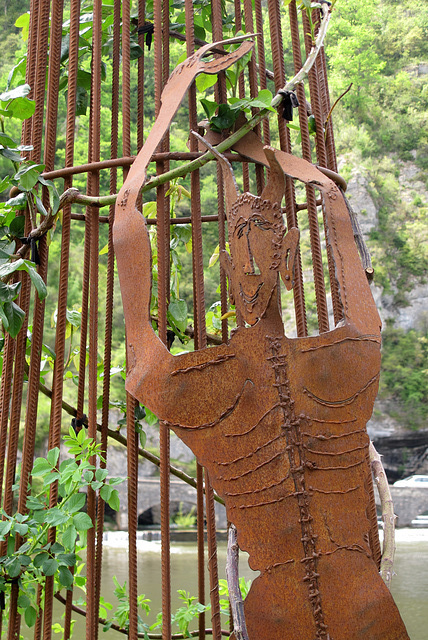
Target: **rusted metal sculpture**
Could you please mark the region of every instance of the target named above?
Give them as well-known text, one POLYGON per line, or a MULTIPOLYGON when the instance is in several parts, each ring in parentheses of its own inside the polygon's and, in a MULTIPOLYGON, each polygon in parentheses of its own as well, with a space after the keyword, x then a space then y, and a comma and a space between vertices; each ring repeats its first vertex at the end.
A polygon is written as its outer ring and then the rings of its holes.
MULTIPOLYGON (((346 205, 337 184, 308 162, 265 146, 262 157, 259 143, 250 138, 240 144, 240 152, 270 165, 270 177, 261 197, 238 193, 230 166, 221 158, 226 195, 230 252, 220 254, 229 279, 230 295, 236 305, 238 326, 228 344, 173 357, 153 331, 150 319, 151 275, 150 245, 143 217, 135 206, 150 157, 167 128, 191 79, 205 67, 199 54, 180 66, 165 87, 160 114, 117 199, 114 235, 127 331, 128 366, 127 390, 146 405, 190 447, 208 471, 212 485, 225 501, 229 520, 237 527, 239 547, 248 552, 251 569, 260 571, 243 605, 250 640, 402 640, 409 638, 391 596, 378 573, 373 551, 373 524, 369 510, 372 488, 365 425, 371 414, 378 385, 380 362, 380 321, 356 250, 346 205), (300 236, 296 228, 285 229, 281 209, 285 175, 316 187, 322 195, 329 248, 335 267, 334 276, 342 314, 334 329, 317 336, 290 339, 285 335, 278 303, 280 276, 289 290, 293 285, 293 266, 300 236)), ((226 67, 227 56, 215 62, 226 67)))

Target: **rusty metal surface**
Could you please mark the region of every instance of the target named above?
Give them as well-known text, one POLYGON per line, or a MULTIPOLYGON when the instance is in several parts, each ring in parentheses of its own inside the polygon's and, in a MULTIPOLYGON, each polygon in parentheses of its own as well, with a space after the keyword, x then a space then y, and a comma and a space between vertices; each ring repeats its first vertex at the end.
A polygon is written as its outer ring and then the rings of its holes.
MULTIPOLYGON (((214 488, 226 503, 228 519, 237 527, 239 547, 249 553, 250 568, 260 571, 245 601, 245 613, 250 640, 382 640, 396 640, 408 637, 392 597, 379 576, 370 542, 370 471, 367 461, 368 437, 365 430, 377 391, 380 366, 380 320, 355 245, 346 205, 338 186, 306 160, 260 145, 255 134, 237 145, 241 154, 270 164, 270 179, 260 197, 238 191, 229 163, 221 158, 227 209, 230 255, 222 250, 220 259, 228 276, 230 297, 236 307, 239 326, 227 344, 173 357, 155 334, 150 323, 150 247, 144 220, 135 208, 136 195, 144 182, 147 162, 168 123, 165 117, 150 136, 121 191, 117 204, 114 237, 127 329, 128 368, 127 390, 159 416, 190 447, 207 470, 214 488), (278 303, 279 276, 289 291, 293 285, 293 269, 299 238, 297 228, 285 229, 280 206, 285 188, 285 175, 321 192, 329 250, 332 257, 340 305, 340 318, 335 328, 315 336, 291 339, 285 336, 278 303)), ((197 67, 184 63, 184 68, 196 75, 197 67)))

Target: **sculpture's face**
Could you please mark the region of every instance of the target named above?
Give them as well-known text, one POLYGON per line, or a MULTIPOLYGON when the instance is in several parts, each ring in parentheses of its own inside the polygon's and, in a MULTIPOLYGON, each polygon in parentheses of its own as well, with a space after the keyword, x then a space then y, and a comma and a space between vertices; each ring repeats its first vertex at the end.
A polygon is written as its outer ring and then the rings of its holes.
POLYGON ((279 206, 246 193, 239 197, 233 208, 229 220, 229 237, 232 267, 229 272, 235 304, 246 322, 251 325, 255 324, 264 314, 278 281, 278 271, 282 255, 282 242, 285 231, 279 206))

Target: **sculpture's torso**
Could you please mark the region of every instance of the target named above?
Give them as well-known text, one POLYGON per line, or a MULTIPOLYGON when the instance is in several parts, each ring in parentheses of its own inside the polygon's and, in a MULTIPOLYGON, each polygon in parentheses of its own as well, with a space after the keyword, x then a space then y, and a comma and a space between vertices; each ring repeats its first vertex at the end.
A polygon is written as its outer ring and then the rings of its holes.
MULTIPOLYGON (((237 526, 240 548, 248 552, 250 566, 261 573, 251 589, 245 605, 248 631, 252 640, 313 640, 317 638, 335 640, 369 640, 406 638, 398 631, 370 627, 375 623, 382 594, 389 600, 389 595, 378 574, 369 542, 370 524, 367 513, 371 480, 368 459, 368 438, 365 428, 377 392, 380 355, 379 337, 359 335, 348 325, 318 337, 287 340, 275 326, 271 336, 258 326, 239 330, 227 348, 213 348, 211 361, 206 357, 210 350, 189 355, 189 366, 181 364, 171 375, 167 401, 176 418, 169 423, 208 469, 213 486, 226 501, 228 519, 237 526), (196 388, 203 403, 195 403, 195 394, 187 404, 181 392, 186 388, 196 388), (337 606, 342 597, 344 604, 341 614, 337 606), (256 606, 263 599, 263 608, 256 606)), ((399 615, 393 604, 390 619, 399 615)))

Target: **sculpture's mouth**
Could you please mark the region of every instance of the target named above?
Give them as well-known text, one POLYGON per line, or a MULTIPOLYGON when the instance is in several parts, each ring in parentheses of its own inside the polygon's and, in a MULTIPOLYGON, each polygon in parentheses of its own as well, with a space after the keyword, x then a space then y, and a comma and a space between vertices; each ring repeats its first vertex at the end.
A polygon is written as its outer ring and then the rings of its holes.
POLYGON ((252 310, 252 309, 256 303, 259 296, 259 293, 264 283, 263 281, 259 283, 254 293, 249 293, 245 292, 242 286, 242 283, 240 283, 240 295, 244 303, 252 310))

